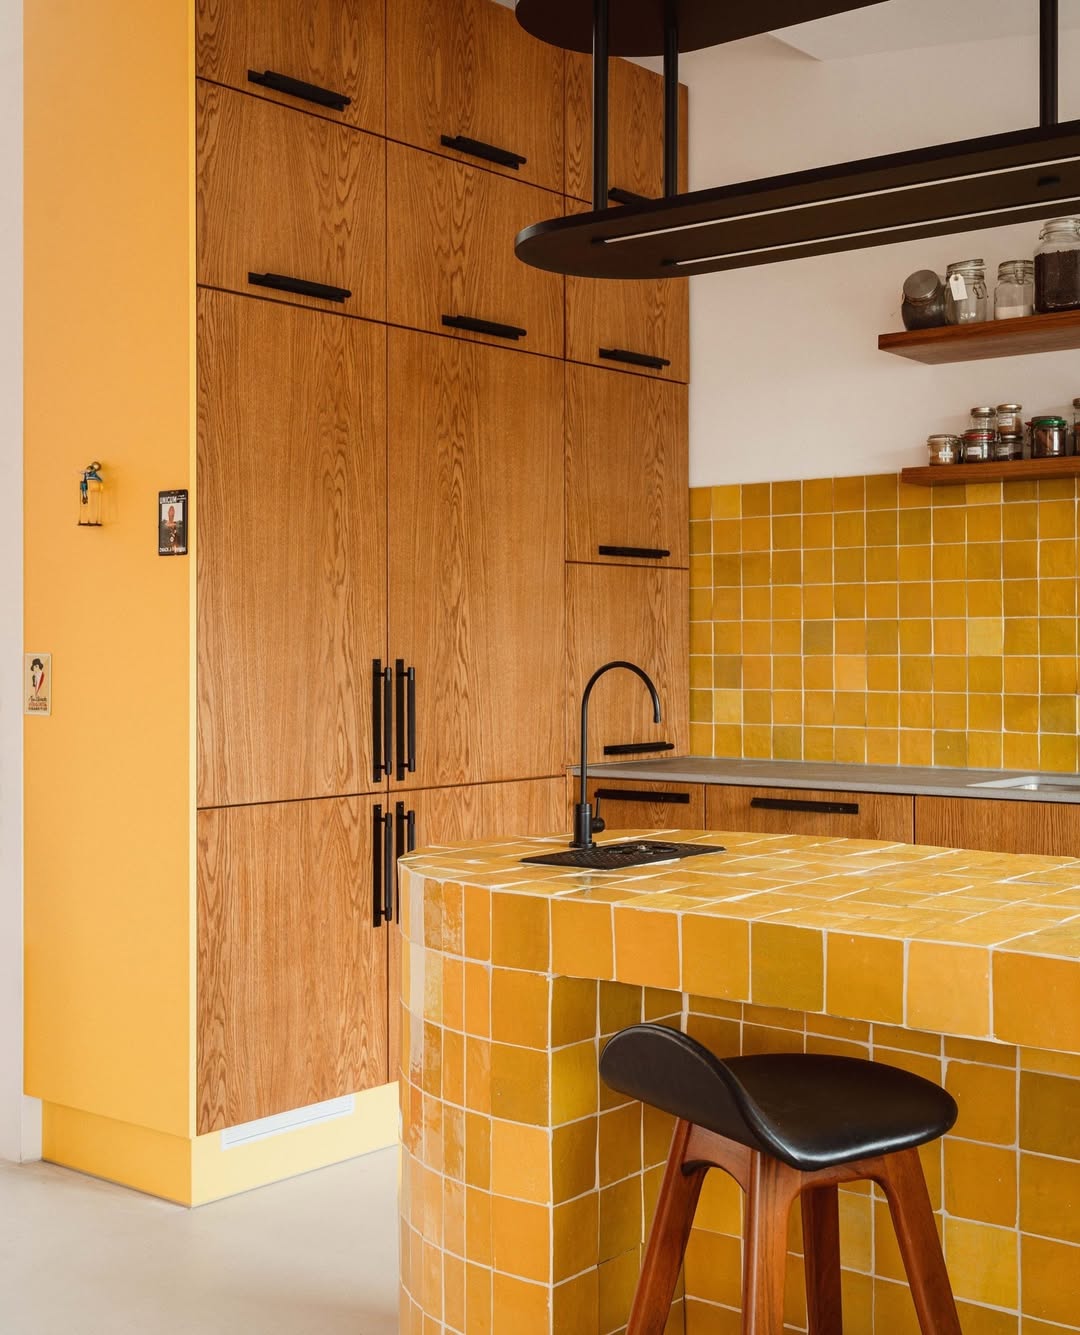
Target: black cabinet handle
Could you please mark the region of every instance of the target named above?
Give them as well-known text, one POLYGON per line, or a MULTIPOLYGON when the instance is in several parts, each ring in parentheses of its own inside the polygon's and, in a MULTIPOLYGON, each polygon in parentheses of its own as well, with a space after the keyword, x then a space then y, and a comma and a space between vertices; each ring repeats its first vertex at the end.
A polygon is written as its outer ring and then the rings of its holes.
POLYGON ((455 136, 441 135, 441 145, 460 152, 516 170, 527 162, 527 157, 462 135, 455 136))
POLYGON ((604 745, 602 754, 612 756, 633 755, 664 751, 672 751, 676 748, 672 742, 642 742, 640 743, 604 745))
POLYGON ((806 799, 794 799, 754 797, 750 803, 751 808, 777 811, 847 815, 859 815, 859 803, 834 802, 806 799))
POLYGON ((690 805, 691 798, 689 792, 668 792, 638 789, 597 788, 594 795, 597 802, 602 800, 610 802, 616 801, 671 805, 690 805))
POLYGON ((372 854, 373 924, 377 929, 383 925, 384 903, 384 856, 383 834, 385 827, 384 815, 381 804, 376 804, 373 810, 372 835, 372 854))
POLYGON ((415 667, 409 667, 407 675, 407 693, 408 715, 406 768, 410 772, 416 771, 416 674, 415 667))
MULTIPOLYGON (((416 827, 416 815, 413 809, 406 810, 404 802, 399 801, 396 805, 396 859, 415 850, 416 843, 415 831, 416 827)), ((395 866, 395 880, 396 894, 394 912, 394 921, 400 921, 400 884, 399 875, 395 866)))
POLYGON ((600 348, 597 353, 603 359, 659 370, 671 365, 668 359, 628 350, 611 348, 600 348))
POLYGON ((393 742, 392 729, 393 707, 393 673, 388 665, 382 672, 383 688, 383 724, 382 771, 385 776, 389 777, 393 770, 393 742))
POLYGON ((378 783, 384 773, 384 739, 383 722, 384 718, 383 703, 383 673, 381 660, 375 659, 372 665, 372 741, 373 763, 373 781, 378 783))
POLYGON ((414 667, 406 668, 403 660, 397 659, 395 665, 396 701, 396 728, 397 754, 396 776, 398 781, 404 781, 407 772, 415 772, 416 766, 416 675, 414 667))
POLYGON ((247 76, 249 82, 323 106, 342 111, 351 104, 351 97, 274 71, 266 70, 261 73, 248 69, 247 76))
POLYGON ((352 296, 351 290, 330 285, 273 273, 248 273, 248 282, 253 285, 331 301, 342 304, 352 296))
POLYGON ((598 554, 603 556, 646 559, 664 559, 671 555, 670 550, 628 546, 599 545, 598 554))
POLYGON ((441 318, 442 324, 447 327, 489 335, 515 341, 528 335, 527 329, 468 316, 449 316, 444 314, 441 318))
POLYGON ((608 192, 608 197, 612 202, 623 205, 632 205, 650 202, 649 197, 618 187, 611 187, 608 192))
POLYGON ((384 816, 383 835, 383 900, 382 911, 383 921, 387 923, 393 921, 394 909, 394 890, 396 867, 394 845, 394 824, 392 815, 388 810, 384 816))

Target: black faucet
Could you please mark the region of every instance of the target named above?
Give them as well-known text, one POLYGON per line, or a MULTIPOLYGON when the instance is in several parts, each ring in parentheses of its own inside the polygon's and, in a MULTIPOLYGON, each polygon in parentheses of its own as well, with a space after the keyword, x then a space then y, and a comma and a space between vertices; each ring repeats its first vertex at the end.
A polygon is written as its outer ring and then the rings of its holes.
POLYGON ((591 805, 587 799, 588 768, 587 755, 588 705, 592 689, 601 676, 614 668, 624 668, 636 674, 644 683, 652 697, 654 722, 658 724, 662 721, 660 699, 654 683, 642 668, 628 661, 616 660, 607 663, 595 671, 584 688, 581 709, 580 801, 574 808, 573 837, 571 848, 594 848, 593 832, 600 833, 604 828, 604 822, 598 819, 594 822, 591 805))

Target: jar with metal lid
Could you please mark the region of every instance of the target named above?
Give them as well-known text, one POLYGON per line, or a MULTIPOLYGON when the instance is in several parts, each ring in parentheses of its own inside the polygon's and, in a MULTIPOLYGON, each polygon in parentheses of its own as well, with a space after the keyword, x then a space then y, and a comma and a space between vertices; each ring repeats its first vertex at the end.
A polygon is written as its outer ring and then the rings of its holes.
POLYGON ((1080 457, 1080 397, 1073 400, 1074 417, 1073 434, 1073 454, 1080 457))
POLYGON ((970 425, 973 430, 989 432, 996 437, 999 430, 999 423, 997 409, 992 406, 976 406, 971 409, 971 418, 970 425))
POLYGON ((1032 456, 1038 458, 1064 457, 1067 453, 1070 433, 1065 418, 1056 416, 1035 417, 1031 422, 1032 438, 1032 456))
POLYGON ((989 305, 985 261, 980 258, 950 264, 947 271, 945 307, 947 321, 951 326, 985 321, 988 317, 989 305))
POLYGON ((998 431, 1003 436, 1023 436, 1024 427, 1021 404, 999 404, 996 410, 998 431))
POLYGON ((1042 229, 1039 245, 1035 253, 1035 308, 1041 314, 1080 308, 1080 217, 1073 216, 1046 221, 1042 229))
POLYGON ((904 282, 901 312, 905 330, 915 330, 939 327, 946 325, 945 306, 945 290, 938 273, 928 270, 920 270, 910 275, 904 282))
POLYGON ((1035 265, 1033 260, 1012 260, 1001 263, 998 270, 998 279, 994 295, 994 319, 1005 319, 1031 316, 1034 312, 1035 265))
POLYGON ((995 439, 991 448, 991 459, 996 462, 1005 462, 1022 457, 1022 438, 999 435, 995 439))
POLYGON ((971 429, 965 432, 962 437, 961 450, 962 461, 966 463, 987 462, 992 460, 996 434, 988 431, 971 429))
POLYGON ((959 462, 960 456, 960 439, 957 435, 943 434, 928 436, 927 445, 930 465, 940 465, 953 464, 959 462))

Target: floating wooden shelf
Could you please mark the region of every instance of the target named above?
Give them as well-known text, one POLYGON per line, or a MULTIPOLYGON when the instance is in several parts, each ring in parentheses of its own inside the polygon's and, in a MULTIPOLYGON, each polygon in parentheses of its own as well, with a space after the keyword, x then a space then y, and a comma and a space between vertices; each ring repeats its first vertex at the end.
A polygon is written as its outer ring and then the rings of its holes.
POLYGON ((1080 310, 982 323, 885 334, 879 336, 878 345, 881 350, 929 365, 999 358, 1036 353, 1080 349, 1080 310))
POLYGON ((961 485, 969 483, 1044 480, 1075 477, 1080 476, 1080 456, 1061 458, 1013 460, 1015 461, 908 467, 901 471, 902 482, 920 486, 961 485))

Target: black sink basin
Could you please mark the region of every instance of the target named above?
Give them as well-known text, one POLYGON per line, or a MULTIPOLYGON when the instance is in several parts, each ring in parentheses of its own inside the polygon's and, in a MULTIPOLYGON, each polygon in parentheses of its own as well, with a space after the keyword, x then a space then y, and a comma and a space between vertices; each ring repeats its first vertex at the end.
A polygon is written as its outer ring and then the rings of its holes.
POLYGON ((522 863, 541 865, 574 867, 583 869, 616 870, 659 862, 725 851, 723 847, 692 843, 674 843, 659 841, 634 840, 625 842, 600 845, 587 849, 567 849, 557 853, 521 858, 522 863))

